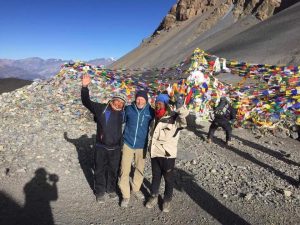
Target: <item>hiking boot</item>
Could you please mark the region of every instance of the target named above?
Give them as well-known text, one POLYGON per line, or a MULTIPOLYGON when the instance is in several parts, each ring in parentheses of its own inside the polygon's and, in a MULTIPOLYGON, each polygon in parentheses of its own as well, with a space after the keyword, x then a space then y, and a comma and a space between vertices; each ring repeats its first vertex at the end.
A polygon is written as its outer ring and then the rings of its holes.
POLYGON ((170 212, 171 206, 171 202, 169 201, 164 201, 163 204, 163 212, 170 212))
POLYGON ((121 207, 123 208, 127 208, 129 204, 129 198, 123 198, 121 202, 121 207))
POLYGON ((150 208, 152 208, 156 205, 158 201, 158 197, 156 196, 151 196, 146 204, 146 208, 152 209, 150 208))
POLYGON ((114 200, 118 198, 118 195, 114 192, 110 193, 109 194, 109 198, 114 200))
POLYGON ((100 195, 96 195, 96 202, 101 204, 105 202, 106 199, 104 194, 98 194, 100 195))
POLYGON ((133 190, 132 194, 136 199, 143 200, 145 199, 144 194, 140 191, 138 191, 134 192, 133 190))

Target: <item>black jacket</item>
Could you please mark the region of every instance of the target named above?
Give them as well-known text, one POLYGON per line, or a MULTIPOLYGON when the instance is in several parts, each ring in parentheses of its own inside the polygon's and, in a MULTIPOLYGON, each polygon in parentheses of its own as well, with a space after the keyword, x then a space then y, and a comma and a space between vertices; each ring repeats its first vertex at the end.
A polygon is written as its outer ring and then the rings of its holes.
POLYGON ((89 89, 86 87, 82 87, 81 92, 81 98, 83 105, 91 111, 94 115, 97 124, 97 128, 96 143, 98 144, 105 145, 103 146, 111 149, 118 148, 122 145, 123 138, 122 135, 122 125, 124 118, 124 110, 120 111, 116 111, 111 108, 110 104, 103 104, 94 102, 90 100, 89 93, 89 89))
MULTIPOLYGON (((222 122, 234 120, 236 119, 236 110, 228 103, 226 104, 228 104, 226 108, 226 113, 225 111, 224 115, 216 115, 215 113, 215 116, 214 121, 218 121, 219 122, 224 121, 222 122)), ((213 110, 216 111, 218 107, 213 110)))

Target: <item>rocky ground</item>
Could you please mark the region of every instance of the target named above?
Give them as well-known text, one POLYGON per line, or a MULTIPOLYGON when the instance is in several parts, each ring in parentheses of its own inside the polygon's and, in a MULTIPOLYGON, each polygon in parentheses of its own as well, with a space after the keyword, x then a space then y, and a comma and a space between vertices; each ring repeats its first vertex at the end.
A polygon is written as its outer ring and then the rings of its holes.
MULTIPOLYGON (((176 165, 176 183, 171 213, 161 212, 161 199, 154 209, 145 208, 145 202, 132 198, 129 207, 125 209, 119 207, 119 200, 109 200, 104 204, 97 204, 91 188, 92 184, 92 155, 95 136, 95 124, 86 109, 78 103, 80 84, 75 85, 72 95, 63 87, 59 89, 53 88, 60 81, 54 80, 39 84, 35 83, 12 93, 0 95, 0 224, 196 224, 298 224, 300 220, 300 209, 299 205, 300 195, 299 187, 300 145, 299 141, 288 138, 283 135, 262 135, 242 129, 234 129, 233 144, 229 147, 224 145, 224 133, 217 130, 213 144, 207 144, 204 139, 207 133, 209 124, 204 122, 195 124, 193 116, 189 116, 189 128, 182 131, 179 147, 179 153, 176 165)), ((148 158, 143 187, 143 192, 147 198, 152 174, 148 158)))

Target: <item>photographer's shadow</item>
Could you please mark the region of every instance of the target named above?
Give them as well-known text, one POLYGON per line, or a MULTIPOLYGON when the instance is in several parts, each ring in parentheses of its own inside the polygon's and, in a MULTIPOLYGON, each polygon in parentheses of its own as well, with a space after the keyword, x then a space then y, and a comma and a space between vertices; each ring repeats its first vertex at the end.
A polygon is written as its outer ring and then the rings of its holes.
POLYGON ((51 209, 50 201, 56 201, 58 198, 57 181, 58 183, 59 177, 55 174, 48 174, 44 168, 38 168, 35 172, 35 176, 24 186, 25 200, 25 204, 23 208, 22 216, 18 218, 20 219, 19 224, 30 224, 49 225, 54 224, 54 221, 51 209))
POLYGON ((65 140, 73 144, 76 148, 77 153, 78 155, 78 159, 82 170, 89 185, 92 191, 93 190, 94 190, 94 151, 93 144, 94 146, 95 135, 93 135, 90 139, 86 134, 81 136, 80 138, 74 139, 69 138, 67 132, 64 132, 64 136, 65 140))

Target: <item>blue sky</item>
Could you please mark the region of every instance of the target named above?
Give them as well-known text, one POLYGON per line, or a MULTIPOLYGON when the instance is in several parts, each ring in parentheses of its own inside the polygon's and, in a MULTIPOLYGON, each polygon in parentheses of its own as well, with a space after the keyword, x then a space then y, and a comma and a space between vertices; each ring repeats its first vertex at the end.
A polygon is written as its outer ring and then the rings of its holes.
POLYGON ((52 58, 89 60, 90 59, 105 57, 113 57, 118 58, 130 51, 141 43, 142 39, 150 36, 162 20, 176 0, 1 0, 0 9, 0 58, 14 59, 18 59, 30 57, 52 58))

